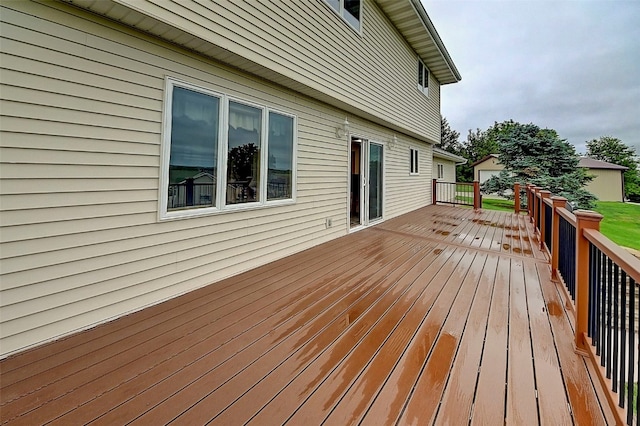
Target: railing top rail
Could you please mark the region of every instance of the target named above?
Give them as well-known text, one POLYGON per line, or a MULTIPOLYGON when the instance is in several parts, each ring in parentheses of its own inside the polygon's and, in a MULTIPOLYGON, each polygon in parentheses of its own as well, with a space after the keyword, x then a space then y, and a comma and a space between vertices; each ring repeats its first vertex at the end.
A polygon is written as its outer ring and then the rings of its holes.
POLYGON ((544 199, 543 197, 543 202, 548 205, 548 206, 553 207, 553 202, 549 197, 545 197, 544 199))
POLYGON ((561 207, 558 207, 557 210, 560 216, 561 216, 565 219, 571 224, 575 227, 577 226, 577 223, 575 215, 565 208, 561 207))
POLYGON ((436 182, 438 185, 442 184, 455 185, 468 186, 472 186, 475 184, 472 182, 456 182, 442 181, 436 180, 436 182))
POLYGON ((624 249, 609 239, 601 233, 593 229, 586 229, 582 232, 586 238, 623 270, 638 283, 640 283, 640 260, 624 249))

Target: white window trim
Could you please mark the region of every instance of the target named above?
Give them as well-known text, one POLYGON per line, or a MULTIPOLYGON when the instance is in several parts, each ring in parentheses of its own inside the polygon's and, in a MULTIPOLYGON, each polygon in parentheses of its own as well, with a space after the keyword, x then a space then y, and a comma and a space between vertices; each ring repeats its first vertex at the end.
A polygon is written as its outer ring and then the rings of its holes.
POLYGON ((414 147, 410 147, 409 152, 410 150, 410 153, 409 174, 412 176, 416 176, 420 174, 420 170, 419 163, 420 156, 418 148, 414 147), (415 164, 414 161, 414 155, 416 158, 415 164))
POLYGON ((436 163, 437 177, 437 179, 441 180, 444 179, 444 164, 442 163, 436 163))
POLYGON ((344 15, 345 11, 344 6, 344 0, 338 0, 340 9, 338 10, 335 9, 328 0, 324 0, 324 2, 334 14, 338 15, 351 29, 355 31, 361 36, 362 34, 363 22, 363 18, 364 0, 360 0, 359 16, 358 18, 359 26, 357 29, 344 15))
POLYGON ((166 77, 164 98, 163 121, 161 140, 162 145, 161 154, 159 188, 158 192, 159 202, 158 219, 161 221, 197 217, 283 205, 295 204, 297 197, 297 172, 298 120, 295 114, 217 92, 207 88, 170 77, 166 77), (216 185, 216 206, 180 210, 168 211, 168 197, 169 167, 171 143, 171 134, 173 87, 179 87, 216 97, 220 100, 219 115, 217 172, 216 185), (257 108, 262 110, 260 187, 261 200, 256 202, 226 205, 226 192, 221 184, 226 183, 227 175, 227 164, 229 108, 229 102, 234 102, 257 108), (268 152, 268 128, 269 112, 293 118, 292 170, 291 183, 291 198, 274 200, 267 200, 268 152))
POLYGON ((418 59, 418 70, 420 69, 419 65, 422 64, 423 72, 423 82, 427 83, 425 84, 420 85, 420 81, 418 78, 418 82, 417 86, 418 90, 422 92, 425 96, 429 97, 429 82, 430 72, 428 68, 424 63, 422 60, 418 59), (424 75, 425 73, 426 71, 426 75, 424 75))

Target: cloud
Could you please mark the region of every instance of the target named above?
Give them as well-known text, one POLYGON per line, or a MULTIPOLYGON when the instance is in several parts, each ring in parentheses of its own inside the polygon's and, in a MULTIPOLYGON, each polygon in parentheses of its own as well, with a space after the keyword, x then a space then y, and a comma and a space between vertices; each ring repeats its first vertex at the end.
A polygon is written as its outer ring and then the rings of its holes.
POLYGON ((583 152, 585 141, 607 135, 617 137, 640 153, 640 29, 640 1, 432 1, 422 0, 426 9, 463 77, 460 83, 442 87, 442 112, 453 128, 465 136, 469 129, 485 129, 494 123, 509 119, 555 129, 561 137, 574 144, 579 152, 583 152))

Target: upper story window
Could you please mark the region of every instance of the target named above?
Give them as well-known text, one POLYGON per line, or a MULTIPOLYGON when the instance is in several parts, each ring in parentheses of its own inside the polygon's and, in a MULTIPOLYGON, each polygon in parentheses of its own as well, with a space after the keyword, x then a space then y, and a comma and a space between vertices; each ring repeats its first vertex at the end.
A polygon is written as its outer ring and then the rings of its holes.
POLYGON ((275 111, 263 106, 251 104, 192 85, 168 79, 167 86, 163 156, 161 175, 161 217, 165 218, 197 215, 252 206, 258 206, 286 201, 293 202, 295 175, 295 116, 275 111))
POLYGON ((336 12, 356 30, 360 32, 362 19, 362 0, 325 0, 336 12))
POLYGON ((421 60, 418 60, 418 89, 428 96, 429 77, 429 73, 428 69, 421 60))
POLYGON ((413 148, 410 148, 410 174, 413 175, 418 175, 419 173, 419 161, 418 150, 413 148))

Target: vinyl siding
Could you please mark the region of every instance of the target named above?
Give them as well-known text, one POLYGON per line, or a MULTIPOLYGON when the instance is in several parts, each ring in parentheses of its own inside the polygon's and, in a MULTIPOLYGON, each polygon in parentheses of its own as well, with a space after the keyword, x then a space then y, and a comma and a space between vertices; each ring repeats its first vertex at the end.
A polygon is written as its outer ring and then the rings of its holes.
MULTIPOLYGON (((164 28, 154 31, 168 38, 181 37, 186 40, 190 35, 220 47, 231 54, 220 53, 219 49, 211 49, 216 59, 232 61, 234 55, 233 64, 253 73, 268 70, 263 76, 298 90, 297 84, 326 96, 337 105, 346 105, 387 122, 425 138, 433 143, 438 142, 440 127, 439 119, 434 114, 440 111, 440 89, 438 81, 430 74, 428 98, 417 90, 417 55, 382 12, 373 0, 363 0, 362 30, 360 34, 351 27, 322 0, 305 0, 285 2, 262 0, 244 2, 224 1, 209 2, 196 0, 164 1, 117 0, 117 3, 148 16, 174 29, 170 31, 164 28), (237 61, 236 55, 246 61, 237 61)), ((109 7, 78 0, 79 4, 108 12, 109 7)))
POLYGON ((593 194, 601 201, 624 201, 623 186, 623 175, 621 170, 595 169, 587 169, 588 174, 593 175, 594 179, 586 184, 586 188, 585 189, 593 194))
MULTIPOLYGON (((348 140, 335 138, 335 130, 347 114, 354 133, 386 144, 396 131, 351 115, 326 104, 236 70, 118 24, 62 4, 17 2, 2 4, 0 75, 2 99, 0 105, 0 212, 1 270, 0 356, 109 320, 348 233, 347 215, 348 183, 348 140), (236 97, 297 115, 297 198, 295 203, 163 222, 158 221, 158 204, 163 100, 166 75, 236 97), (325 218, 333 218, 333 227, 326 229, 325 218)), ((431 146, 398 133, 398 142, 392 150, 385 146, 385 218, 393 217, 430 203, 431 146), (408 146, 420 146, 420 176, 409 176, 408 146)))

